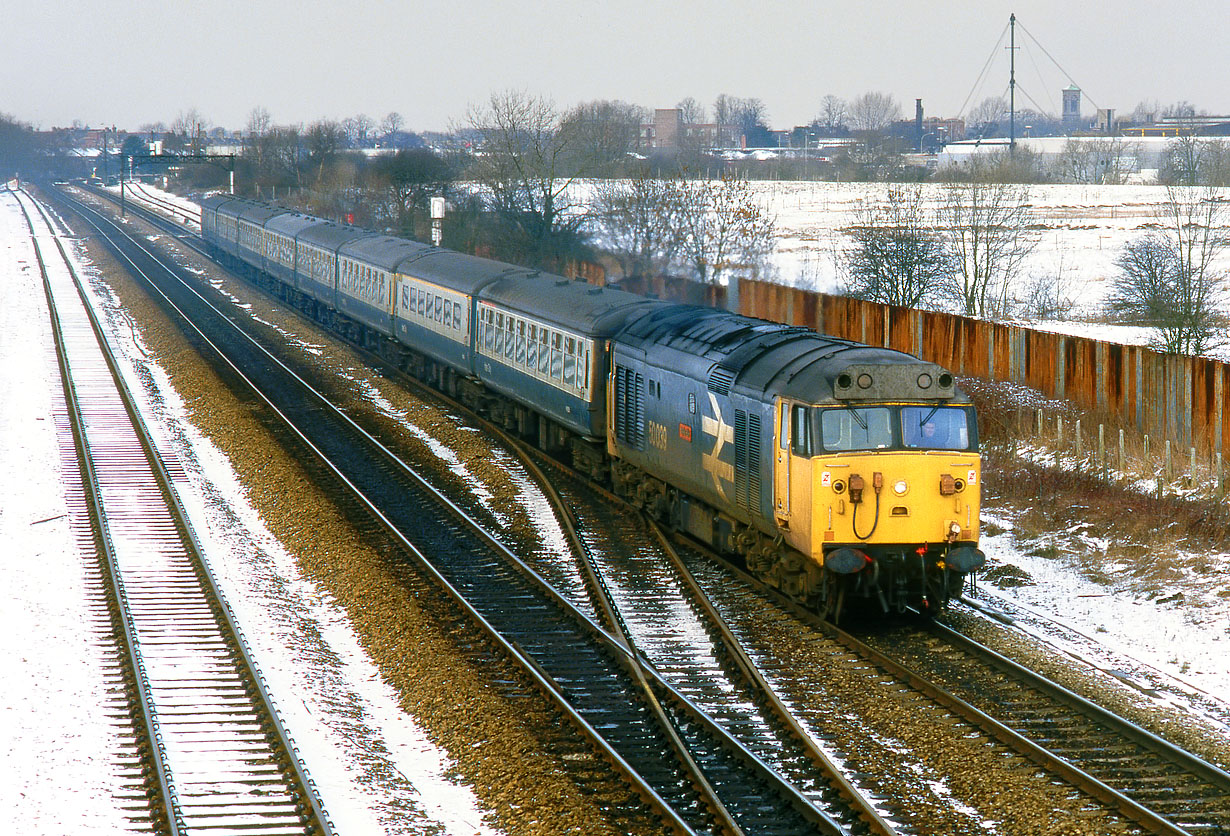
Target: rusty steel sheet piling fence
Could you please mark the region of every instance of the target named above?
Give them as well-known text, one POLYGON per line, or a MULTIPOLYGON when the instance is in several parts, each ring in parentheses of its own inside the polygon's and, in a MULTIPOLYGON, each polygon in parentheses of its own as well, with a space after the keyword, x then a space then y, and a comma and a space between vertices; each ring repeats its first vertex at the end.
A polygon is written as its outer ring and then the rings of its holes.
POLYGON ((737 292, 739 313, 789 324, 803 325, 830 335, 898 349, 944 366, 960 375, 1021 384, 1104 417, 1111 423, 1151 437, 1159 448, 1165 440, 1185 452, 1195 447, 1204 462, 1220 464, 1229 451, 1223 423, 1229 406, 1226 364, 1216 360, 1164 354, 1147 348, 1066 335, 939 312, 903 308, 752 280, 741 280, 737 292))

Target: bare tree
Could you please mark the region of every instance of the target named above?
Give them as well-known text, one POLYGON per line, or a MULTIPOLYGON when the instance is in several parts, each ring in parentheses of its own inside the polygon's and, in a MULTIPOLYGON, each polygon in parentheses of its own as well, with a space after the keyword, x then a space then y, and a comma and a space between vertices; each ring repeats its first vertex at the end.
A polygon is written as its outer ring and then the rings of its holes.
POLYGON ((679 185, 683 204, 682 217, 684 228, 680 256, 702 283, 720 284, 732 274, 742 271, 755 276, 764 269, 775 244, 775 220, 758 203, 749 183, 735 172, 725 171, 718 180, 683 179, 679 185))
POLYGON ((675 262, 682 246, 685 227, 685 204, 680 178, 655 178, 642 168, 627 179, 599 181, 591 208, 592 215, 600 243, 616 255, 626 276, 648 277, 663 273, 675 262))
POLYGON ((577 137, 550 101, 523 92, 511 90, 492 94, 486 106, 471 109, 467 116, 468 125, 481 137, 481 154, 474 159, 472 175, 485 188, 492 209, 500 216, 512 236, 521 240, 504 242, 518 258, 547 266, 556 266, 585 220, 585 216, 571 199, 569 189, 577 174, 567 164, 577 142, 577 137))
POLYGON ((354 132, 348 136, 351 146, 361 146, 366 145, 373 130, 376 124, 374 119, 366 114, 360 113, 348 120, 349 125, 348 134, 351 129, 354 132))
POLYGON ((402 150, 393 155, 378 158, 373 167, 375 185, 374 196, 376 218, 406 234, 415 235, 415 218, 423 214, 433 196, 447 196, 451 193, 455 170, 448 159, 429 149, 402 150))
POLYGON ((171 137, 168 138, 173 149, 183 150, 192 153, 203 153, 205 133, 209 126, 204 116, 195 107, 181 112, 171 124, 171 137))
POLYGON ((326 165, 333 161, 344 146, 346 134, 341 124, 332 120, 323 119, 311 124, 303 138, 308 165, 315 170, 315 179, 318 185, 324 182, 326 165))
POLYGON ((1028 231, 1031 215, 1028 189, 1023 186, 972 179, 968 182, 945 185, 940 212, 945 235, 954 258, 955 267, 948 291, 966 315, 994 318, 1007 316, 1012 300, 1010 292, 1026 258, 1037 244, 1028 231))
POLYGON ((1129 116, 1130 120, 1134 123, 1139 124, 1146 124, 1154 122, 1162 112, 1162 107, 1157 99, 1146 99, 1139 102, 1135 107, 1129 116))
POLYGON ((703 104, 692 97, 686 97, 675 105, 681 112, 681 119, 686 124, 704 124, 707 120, 707 111, 703 104))
POLYGON ((827 94, 822 98, 819 112, 814 121, 818 128, 831 132, 843 130, 847 127, 848 115, 848 109, 846 101, 832 94, 827 94))
POLYGON ((970 110, 967 119, 970 135, 979 138, 993 136, 998 132, 999 125, 1009 110, 1008 102, 1001 96, 986 97, 970 110))
POLYGON ((1113 281, 1107 300, 1108 309, 1120 318, 1133 323, 1152 325, 1160 322, 1168 316, 1173 296, 1172 284, 1177 273, 1175 252, 1167 236, 1158 232, 1147 232, 1127 244, 1116 261, 1119 272, 1113 281))
POLYGON ((576 105, 561 118, 561 131, 574 136, 568 157, 575 173, 582 176, 605 177, 617 175, 627 161, 629 152, 636 146, 642 122, 647 120, 648 114, 644 108, 619 101, 600 100, 576 105))
POLYGON ((1158 176, 1161 182, 1171 185, 1196 186, 1200 182, 1205 140, 1188 132, 1175 137, 1167 145, 1160 164, 1158 176))
POLYGON ((953 270, 952 259, 946 243, 936 229, 934 213, 927 211, 921 185, 889 186, 884 201, 862 203, 855 211, 855 222, 846 232, 852 243, 844 252, 842 266, 847 276, 847 289, 851 296, 887 304, 915 307, 934 299, 953 270))
POLYGON ((1207 140, 1202 152, 1201 165, 1201 180, 1206 185, 1214 187, 1223 187, 1230 186, 1230 145, 1224 140, 1207 140))
POLYGON ((1050 168, 1059 182, 1095 184, 1120 184, 1124 182, 1134 164, 1139 152, 1139 146, 1126 143, 1119 137, 1097 138, 1075 138, 1069 137, 1050 168))
POLYGON ((272 121, 271 116, 268 110, 262 106, 257 106, 250 111, 245 130, 248 136, 262 136, 268 132, 272 125, 272 121))
POLYGON ((1225 275, 1212 268, 1213 261, 1226 246, 1224 225, 1226 209, 1211 190, 1177 189, 1170 186, 1167 198, 1158 212, 1159 229, 1149 231, 1127 244, 1116 263, 1119 271, 1112 285, 1107 304, 1112 312, 1127 320, 1157 328, 1156 346, 1167 353, 1200 354, 1224 341, 1224 319, 1218 312, 1225 293, 1225 275))
POLYGON ((850 102, 849 111, 852 127, 856 130, 870 132, 880 131, 901 118, 901 108, 891 94, 873 91, 862 94, 850 102))
POLYGON ((720 126, 729 125, 734 125, 736 121, 739 104, 738 99, 723 93, 718 95, 715 99, 713 106, 714 121, 720 126))
POLYGON ((380 132, 383 137, 391 137, 400 131, 405 123, 401 114, 395 111, 391 111, 382 119, 380 127, 380 132))

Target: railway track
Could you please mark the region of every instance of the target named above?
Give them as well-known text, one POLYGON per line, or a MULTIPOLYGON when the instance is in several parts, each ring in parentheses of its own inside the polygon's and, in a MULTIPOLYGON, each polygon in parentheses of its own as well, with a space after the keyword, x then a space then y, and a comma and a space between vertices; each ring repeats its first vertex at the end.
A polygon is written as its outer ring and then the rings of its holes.
POLYGON ((173 484, 184 475, 158 452, 124 383, 51 220, 28 194, 16 193, 32 234, 52 320, 68 415, 84 487, 74 511, 79 525, 88 519, 108 599, 113 607, 115 660, 130 688, 129 707, 139 714, 134 726, 144 746, 138 746, 155 800, 149 812, 157 829, 177 835, 225 827, 257 834, 332 833, 332 825, 247 650, 246 643, 213 582, 173 484))
POLYGON ((916 670, 944 684, 949 692, 1001 721, 1008 728, 1081 771, 1090 779, 1123 795, 1177 828, 1167 832, 1230 833, 1230 774, 1043 676, 940 623, 932 623, 925 634, 895 635, 892 640, 895 653, 909 653, 916 670))
MULTIPOLYGON (((1012 703, 1011 692, 1020 690, 1020 680, 1006 680, 1005 693, 990 697, 982 679, 987 669, 998 670, 998 663, 970 654, 961 674, 970 692, 962 699, 845 633, 833 632, 825 625, 814 625, 835 648, 834 652, 848 654, 848 665, 853 668, 872 666, 897 678, 888 690, 910 687, 945 707, 956 717, 1075 786, 1146 831, 1160 833, 1225 833, 1226 785, 1219 769, 1193 763, 1191 758, 1167 745, 1140 760, 1138 767, 1131 764, 1139 752, 1156 744, 1139 740, 1134 732, 1121 725, 1110 731, 1112 718, 1079 721, 1047 717, 1056 709, 1036 703, 1021 709, 1016 722, 1008 708, 1012 703), (1100 738, 1089 731, 1089 724, 1105 726, 1100 738), (989 697, 980 703, 974 696, 989 697)), ((740 737, 751 751, 758 751, 756 739, 780 741, 783 719, 766 720, 763 716, 749 725, 745 718, 728 725, 745 727, 740 737)), ((757 674, 743 670, 737 659, 725 658, 703 663, 723 670, 722 676, 730 676, 738 693, 747 695, 757 674)), ((868 826, 867 817, 843 812, 814 793, 810 798, 854 831, 868 826)), ((795 702, 794 709, 811 729, 823 728, 823 718, 808 717, 808 706, 795 702)), ((764 758, 780 772, 789 773, 791 756, 774 759, 770 753, 764 758)), ((600 605, 587 610, 611 627, 624 616, 598 616, 600 605)), ((792 681, 790 671, 773 670, 776 681, 792 681)), ((832 782, 832 778, 794 782, 810 786, 832 782)), ((806 692, 807 684, 796 681, 790 690, 806 692)), ((751 698, 757 705, 768 701, 763 694, 751 698)), ((662 603, 640 606, 651 612, 662 603)), ((956 655, 943 651, 941 662, 956 655)), ((815 760, 810 754, 794 760, 815 760)), ((632 640, 625 639, 627 648, 636 646, 632 640)), ((705 706, 715 715, 722 710, 705 706)), ((655 666, 664 667, 659 656, 655 666)), ((882 804, 891 816, 891 806, 882 804)), ((708 671, 694 677, 704 679, 708 671)))
POLYGON ((607 627, 623 636, 625 643, 714 718, 851 833, 894 834, 911 830, 888 818, 868 793, 857 788, 803 728, 743 650, 740 642, 694 580, 667 537, 651 520, 631 513, 611 496, 592 501, 593 487, 551 461, 556 477, 551 480, 535 462, 539 457, 506 436, 506 444, 517 450, 552 502, 570 540, 586 582, 589 604, 607 627))
POLYGON ((172 278, 175 268, 156 264, 138 242, 121 240, 104 218, 86 207, 76 206, 102 237, 126 256, 187 325, 263 400, 269 414, 277 416, 285 443, 318 461, 320 475, 353 506, 362 506, 480 627, 508 658, 514 660, 593 742, 670 829, 687 833, 841 833, 846 831, 653 671, 634 672, 637 663, 628 648, 558 594, 532 570, 391 452, 269 354, 190 288, 191 277, 172 278), (669 727, 686 740, 690 759, 700 767, 699 775, 668 741, 669 727), (653 701, 660 703, 670 723, 654 720, 653 701))
MULTIPOLYGON (((808 627, 851 653, 850 666, 872 665, 951 712, 952 716, 1046 770, 1150 834, 1230 834, 1230 776, 1220 769, 942 625, 912 625, 870 644, 801 610, 755 580, 730 567, 704 570, 710 577, 707 589, 721 599, 737 586, 716 576, 733 574, 752 591, 775 599, 808 627)), ((798 682, 790 690, 805 688, 806 682, 798 682)))

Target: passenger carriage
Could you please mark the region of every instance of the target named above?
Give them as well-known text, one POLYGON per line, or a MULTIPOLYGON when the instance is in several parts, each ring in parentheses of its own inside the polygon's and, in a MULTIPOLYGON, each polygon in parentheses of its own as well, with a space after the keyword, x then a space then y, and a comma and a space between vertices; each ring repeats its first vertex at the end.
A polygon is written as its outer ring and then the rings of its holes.
POLYGON ((546 418, 588 440, 602 440, 605 434, 607 341, 631 317, 660 304, 622 291, 591 286, 586 283, 515 270, 481 289, 476 305, 477 330, 474 343, 476 374, 491 389, 530 405, 546 418))
POLYGON ((264 252, 265 268, 275 279, 295 288, 298 259, 297 238, 301 231, 324 222, 320 219, 312 216, 291 212, 286 212, 269 219, 265 225, 264 252))
POLYGON ((404 239, 383 235, 370 235, 352 239, 340 245, 337 252, 337 309, 357 321, 367 325, 387 337, 394 337, 393 307, 397 266, 402 262, 430 251, 430 246, 404 239))
POLYGON ((326 310, 334 311, 338 310, 338 251, 344 246, 362 239, 377 237, 373 232, 329 221, 321 221, 316 224, 304 228, 298 233, 296 245, 297 253, 296 289, 314 300, 326 310))

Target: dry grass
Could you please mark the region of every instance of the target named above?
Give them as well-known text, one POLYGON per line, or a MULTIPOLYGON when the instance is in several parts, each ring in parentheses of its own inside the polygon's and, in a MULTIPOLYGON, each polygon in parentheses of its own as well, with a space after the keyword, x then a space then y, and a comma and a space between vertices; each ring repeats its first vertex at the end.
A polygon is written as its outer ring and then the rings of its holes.
MULTIPOLYGON (((1230 509, 1225 501, 1209 496, 1158 495, 1141 490, 1137 485, 1103 480, 1094 466, 1072 467, 1071 448, 1065 451, 1064 466, 1050 465, 1016 455, 1018 449, 1039 443, 1030 415, 1039 407, 1073 421, 1079 415, 1064 404, 1023 402, 1003 387, 970 387, 979 411, 982 437, 984 506, 993 507, 1013 522, 1015 542, 1027 553, 1048 558, 1069 558, 1089 580, 1106 585, 1125 580, 1146 598, 1170 594, 1178 583, 1193 576, 1209 576, 1222 570, 1217 555, 1230 552, 1230 509)), ((1132 472, 1156 474, 1161 468, 1157 462, 1145 460, 1136 439, 1132 472)))

